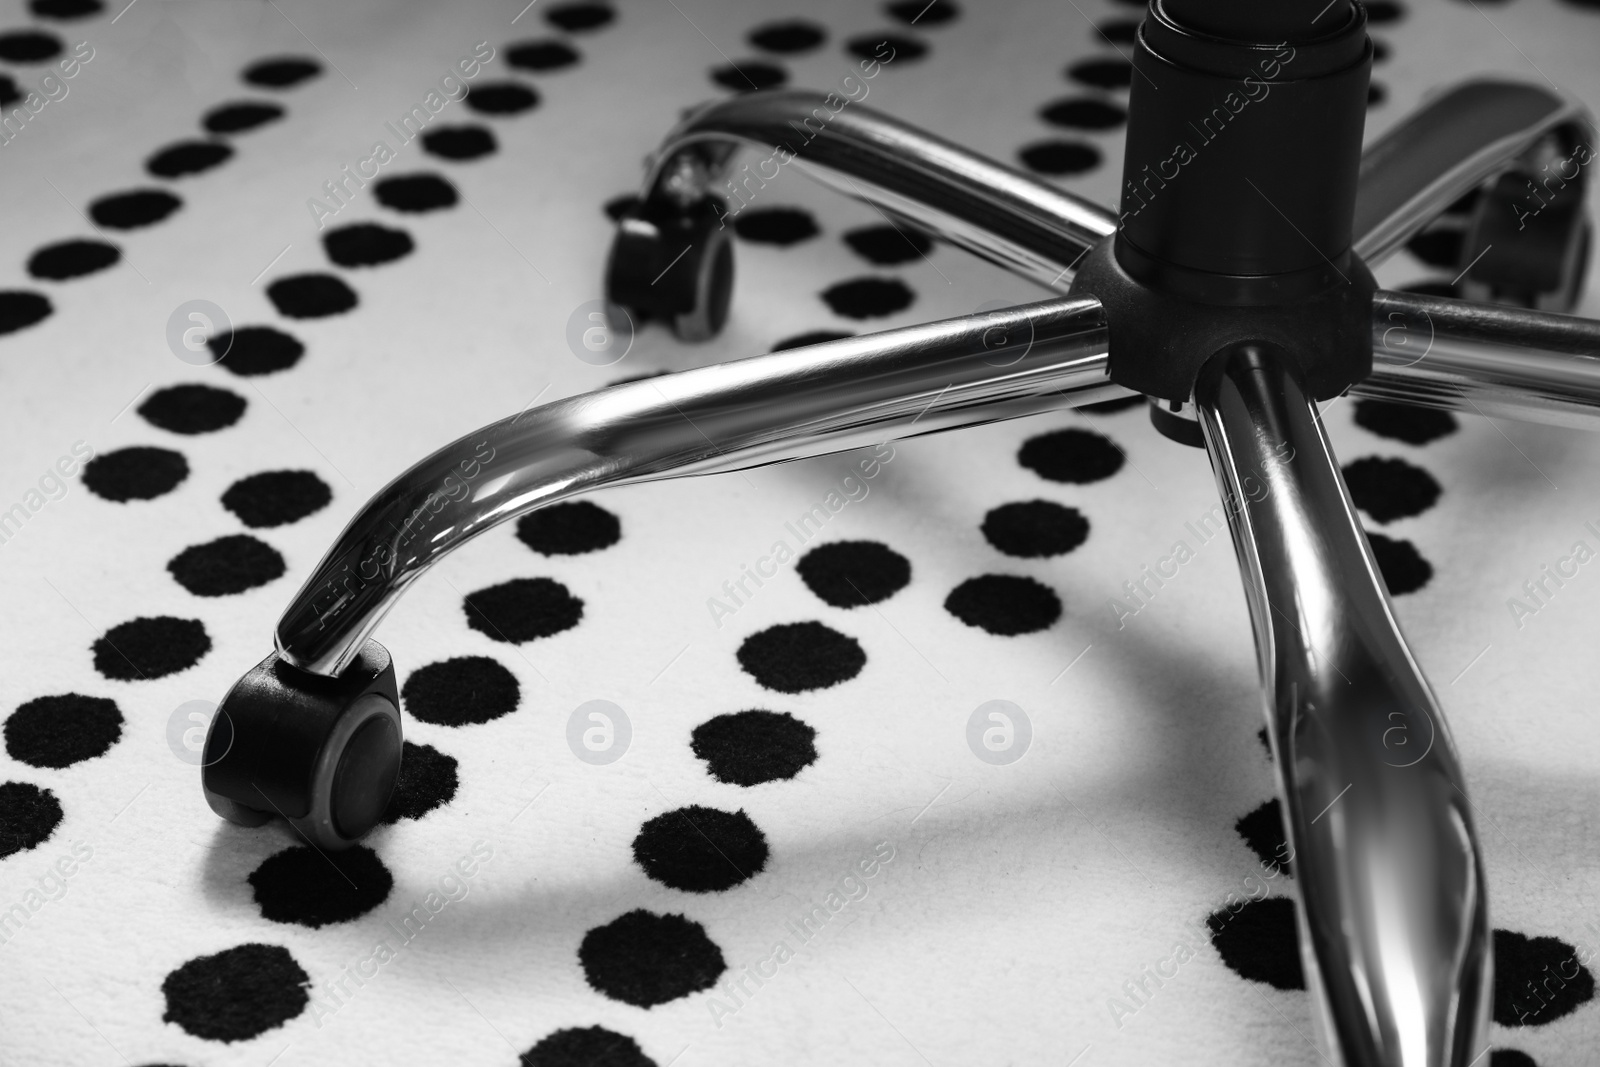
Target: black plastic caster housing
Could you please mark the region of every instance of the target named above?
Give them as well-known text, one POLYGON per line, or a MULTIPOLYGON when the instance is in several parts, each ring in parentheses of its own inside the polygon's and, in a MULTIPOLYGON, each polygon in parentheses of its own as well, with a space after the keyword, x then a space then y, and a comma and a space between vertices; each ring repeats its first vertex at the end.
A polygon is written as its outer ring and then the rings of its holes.
POLYGON ((1541 141, 1512 169, 1484 188, 1472 208, 1461 253, 1462 296, 1469 299, 1564 313, 1571 312, 1583 296, 1591 239, 1585 199, 1590 148, 1561 131, 1541 141))
POLYGON ((289 665, 275 651, 239 680, 225 697, 212 720, 205 745, 202 787, 208 803, 219 816, 241 826, 260 826, 275 816, 285 818, 311 845, 335 851, 355 844, 378 823, 390 801, 399 773, 402 749, 398 688, 390 654, 378 643, 369 640, 354 663, 338 679, 315 675, 289 665))
POLYGON ((726 323, 734 276, 731 235, 724 221, 726 212, 722 201, 708 196, 685 207, 666 203, 647 203, 633 209, 620 219, 606 269, 607 300, 628 310, 637 322, 658 321, 665 322, 679 339, 699 343, 717 335, 726 323))

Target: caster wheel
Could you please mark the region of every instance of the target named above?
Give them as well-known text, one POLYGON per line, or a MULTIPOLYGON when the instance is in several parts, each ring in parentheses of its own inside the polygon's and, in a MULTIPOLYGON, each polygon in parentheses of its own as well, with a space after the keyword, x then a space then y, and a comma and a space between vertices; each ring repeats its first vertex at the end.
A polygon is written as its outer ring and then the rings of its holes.
POLYGON ((240 826, 260 826, 276 816, 285 819, 312 845, 333 851, 354 845, 378 823, 388 805, 399 774, 402 746, 397 680, 388 652, 374 640, 368 642, 355 662, 338 679, 314 675, 287 664, 275 651, 233 686, 212 719, 205 744, 202 789, 209 805, 221 817, 240 826))
POLYGON ((708 197, 686 208, 645 204, 621 218, 610 252, 606 276, 607 300, 627 309, 638 321, 663 321, 684 342, 701 342, 718 335, 726 321, 734 276, 731 235, 721 220, 724 214, 722 202, 708 197))

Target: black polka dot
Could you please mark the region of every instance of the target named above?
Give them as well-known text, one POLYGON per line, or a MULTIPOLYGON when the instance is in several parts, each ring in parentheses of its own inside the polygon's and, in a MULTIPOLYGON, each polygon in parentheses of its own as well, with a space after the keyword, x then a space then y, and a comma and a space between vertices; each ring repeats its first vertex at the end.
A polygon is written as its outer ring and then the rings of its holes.
POLYGON ((1494 969, 1493 1020, 1503 1026, 1514 1027, 1548 1024, 1571 1013, 1594 998, 1595 985, 1593 975, 1580 961, 1575 947, 1553 936, 1529 936, 1496 928, 1493 932, 1494 969))
POLYGON ((395 824, 401 819, 418 819, 453 799, 458 787, 458 760, 431 746, 404 741, 399 775, 389 805, 382 818, 385 824, 395 824))
POLYGON ((1461 286, 1455 283, 1440 281, 1424 281, 1405 285, 1397 287, 1399 292, 1411 293, 1428 296, 1434 296, 1458 299, 1462 298, 1463 294, 1461 286))
POLYGON ((193 435, 214 432, 231 426, 241 418, 247 407, 246 399, 228 390, 197 384, 185 384, 156 390, 137 410, 139 415, 156 427, 178 434, 193 435))
POLYGON ((248 131, 281 118, 285 110, 277 104, 250 101, 221 105, 207 112, 202 121, 202 126, 207 132, 215 134, 230 134, 248 131))
POLYGON ((324 508, 332 499, 331 488, 313 472, 302 470, 277 470, 250 475, 233 483, 222 495, 221 504, 247 526, 253 528, 267 528, 293 523, 324 508))
POLYGON ((815 729, 790 714, 761 710, 748 710, 714 717, 698 726, 692 731, 691 748, 696 757, 704 761, 710 774, 720 782, 748 787, 768 782, 791 779, 816 760, 815 729))
POLYGON ((166 1006, 162 1021, 174 1023, 196 1038, 226 1042, 243 1041, 280 1026, 301 1014, 309 1003, 310 978, 285 947, 250 942, 212 955, 193 958, 167 975, 162 985, 166 1006))
POLYGON ((1095 131, 1117 128, 1127 122, 1127 111, 1116 105, 1093 98, 1083 97, 1072 97, 1054 101, 1043 106, 1039 113, 1041 119, 1050 124, 1071 129, 1095 131))
POLYGON ((9 107, 23 98, 13 78, 7 75, 0 74, 0 108, 9 107))
POLYGON ((776 207, 754 209, 737 213, 734 222, 735 232, 741 239, 755 243, 788 246, 814 237, 821 231, 811 213, 800 208, 776 207))
POLYGON ((0 783, 0 860, 20 851, 30 850, 49 839, 63 818, 63 810, 52 791, 29 783, 11 781, 0 783))
POLYGON ((751 30, 747 38, 752 45, 765 51, 785 55, 802 53, 816 48, 825 42, 827 34, 824 28, 812 22, 800 20, 787 20, 761 25, 751 30))
POLYGON ((1371 81, 1368 87, 1368 107, 1378 106, 1386 102, 1388 94, 1386 86, 1382 83, 1377 81, 1371 81))
POLYGON ((926 28, 941 26, 956 18, 961 10, 952 0, 895 0, 884 5, 886 12, 892 17, 906 24, 926 28))
POLYGON ((470 593, 464 599, 464 609, 469 626, 496 641, 519 643, 556 634, 576 626, 582 618, 584 603, 560 583, 548 578, 517 579, 470 593))
POLYGON ((423 147, 426 152, 442 158, 459 161, 472 160, 496 151, 497 143, 493 134, 486 127, 457 125, 439 127, 425 132, 422 136, 423 147))
POLYGON ((513 674, 495 659, 482 656, 463 656, 429 664, 413 672, 402 689, 402 701, 407 712, 420 721, 454 727, 488 722, 515 711, 520 701, 520 686, 513 674))
POLYGON ((906 558, 878 541, 839 541, 819 546, 804 554, 796 565, 797 572, 810 590, 829 605, 845 608, 868 605, 885 600, 909 584, 911 577, 910 563, 906 558))
POLYGON ((367 913, 387 899, 393 886, 393 877, 374 851, 360 844, 336 853, 305 846, 292 847, 268 857, 247 877, 262 917, 270 921, 319 928, 326 925, 351 921, 367 913))
POLYGON ((1277 867, 1287 874, 1292 874, 1290 855, 1283 826, 1281 803, 1277 798, 1261 805, 1236 821, 1235 828, 1247 845, 1267 868, 1277 867))
POLYGON ((104 754, 120 739, 124 720, 115 702, 108 699, 69 693, 64 695, 39 697, 23 704, 5 721, 4 732, 7 751, 16 760, 36 767, 60 769, 104 754))
POLYGON ((1452 267, 1459 263, 1465 236, 1464 231, 1456 229, 1438 228, 1420 232, 1407 242, 1406 248, 1414 257, 1431 266, 1452 267))
POLYGON ((1110 41, 1114 44, 1134 44, 1139 26, 1139 19, 1107 19, 1098 24, 1092 35, 1094 40, 1098 42, 1110 41))
POLYGON ((168 562, 167 568, 177 582, 194 595, 205 597, 233 595, 267 584, 286 573, 284 558, 271 546, 249 535, 235 534, 186 548, 168 562))
POLYGON ((623 377, 610 382, 611 386, 630 384, 663 376, 673 373, 672 371, 658 370, 623 377))
POLYGON ((232 156, 234 150, 226 143, 212 142, 181 142, 159 150, 146 161, 146 170, 156 177, 175 178, 198 173, 214 168, 232 156))
POLYGON ((603 206, 604 212, 613 222, 617 222, 633 213, 640 203, 640 197, 634 193, 625 193, 607 200, 603 206))
POLYGON ((924 258, 934 248, 931 236, 917 228, 904 225, 883 225, 857 228, 845 233, 842 238, 856 254, 877 265, 889 266, 924 258))
POLYGON ((519 43, 507 49, 507 61, 512 67, 537 72, 547 72, 563 69, 579 62, 579 53, 566 43, 556 40, 540 40, 519 43))
POLYGON ((1528 1054, 1518 1050, 1502 1049, 1496 1049, 1491 1051, 1487 1067, 1538 1067, 1537 1063, 1528 1054))
POLYGON ((313 273, 289 276, 278 280, 268 286, 267 293, 279 313, 291 318, 317 318, 343 313, 356 306, 358 300, 355 292, 341 280, 333 275, 313 273))
POLYGON ((603 28, 615 20, 615 11, 606 4, 586 2, 556 4, 544 12, 545 20, 554 27, 570 32, 586 32, 603 28))
POLYGON ((121 257, 120 251, 114 246, 101 241, 89 240, 70 240, 40 248, 28 260, 27 269, 33 277, 48 280, 66 280, 103 270, 117 263, 121 257))
POLYGON ((643 1053, 636 1041, 628 1036, 597 1026, 584 1028, 568 1028, 552 1032, 521 1055, 521 1067, 657 1067, 657 1063, 643 1053))
POLYGON ((1293 901, 1284 897, 1266 897, 1245 903, 1234 913, 1222 908, 1208 916, 1207 923, 1212 933, 1212 942, 1228 967, 1245 979, 1264 983, 1281 990, 1301 990, 1305 988, 1293 901))
POLYGON ((182 671, 191 667, 210 651, 212 643, 202 623, 198 620, 160 616, 136 618, 113 627, 92 645, 95 669, 105 677, 116 680, 150 680, 182 671))
POLYGON ((270 326, 244 327, 208 338, 207 343, 214 354, 218 355, 222 366, 235 375, 247 377, 264 375, 291 368, 296 365, 304 352, 304 345, 293 337, 270 326))
POLYGON ((857 641, 818 621, 777 625, 753 634, 743 642, 737 653, 739 665, 765 688, 790 694, 831 687, 855 677, 866 664, 866 655, 857 641))
POLYGON ((39 31, 11 31, 0 34, 0 60, 16 63, 40 63, 51 59, 61 53, 63 45, 60 39, 51 34, 39 31))
POLYGON ((1456 432, 1458 424, 1454 415, 1449 412, 1378 400, 1362 399, 1356 401, 1353 418, 1357 425, 1379 436, 1414 445, 1422 445, 1456 432))
POLYGON ((1046 558, 1071 552, 1088 538, 1090 523, 1077 509, 1042 500, 1002 505, 988 512, 981 526, 982 532, 990 544, 1000 552, 1019 558, 1046 558))
POLYGON ((727 968, 721 950, 707 936, 703 927, 679 914, 660 914, 636 908, 607 924, 587 931, 577 953, 589 984, 604 996, 647 1009, 712 987, 727 968))
POLYGON ((1368 532, 1367 536, 1382 577, 1390 594, 1396 596, 1412 593, 1426 586, 1433 575, 1433 567, 1420 553, 1410 540, 1392 539, 1381 534, 1368 532))
POLYGON ((1387 60, 1391 53, 1390 49, 1387 43, 1382 40, 1372 37, 1373 53, 1374 63, 1381 63, 1387 60))
POLYGON ((8 334, 36 324, 50 315, 54 309, 48 298, 41 294, 25 291, 5 290, 0 292, 0 335, 8 334))
POLYGON ((877 60, 887 65, 918 61, 926 55, 928 48, 923 42, 899 34, 866 34, 854 37, 846 42, 846 51, 862 60, 877 60))
POLYGON ((1365 4, 1369 25, 1384 25, 1399 21, 1404 15, 1404 10, 1402 6, 1392 0, 1368 0, 1365 4))
POLYGON ((949 594, 944 605, 947 611, 967 625, 1001 636, 1013 636, 1041 631, 1049 628, 1061 617, 1062 605, 1054 591, 1031 578, 1007 575, 985 575, 964 581, 949 594))
POLYGON ((1105 89, 1126 88, 1131 85, 1133 74, 1133 67, 1128 61, 1120 59, 1095 58, 1079 61, 1069 66, 1066 71, 1066 76, 1070 79, 1093 87, 1105 89))
POLYGON ((779 87, 788 81, 788 74, 782 67, 761 60, 745 59, 735 63, 729 63, 711 68, 708 75, 718 86, 740 92, 756 91, 779 87))
POLYGON ((420 213, 452 207, 459 201, 455 188, 442 178, 433 174, 415 174, 384 179, 374 185, 374 195, 383 206, 405 213, 420 213))
POLYGON ((68 20, 87 17, 101 13, 105 9, 99 0, 31 0, 30 9, 34 14, 40 17, 68 20))
POLYGON ((321 73, 321 66, 316 61, 302 57, 277 57, 259 61, 246 68, 242 76, 247 83, 263 87, 277 89, 289 88, 321 73))
POLYGON ((136 190, 98 198, 90 204, 90 217, 99 225, 110 229, 127 230, 152 225, 165 219, 181 206, 181 200, 171 193, 157 190, 136 190))
POLYGON ((96 456, 85 464, 81 475, 86 487, 96 495, 113 502, 154 499, 171 491, 188 477, 189 467, 183 455, 171 450, 147 446, 133 446, 96 456))
POLYGON ((613 513, 588 501, 552 504, 520 519, 517 525, 517 537, 530 548, 546 556, 581 554, 601 550, 617 543, 621 536, 620 520, 613 513))
POLYGON ((1397 458, 1366 457, 1352 462, 1342 468, 1354 505, 1381 523, 1422 514, 1436 503, 1442 492, 1440 485, 1427 471, 1397 458))
POLYGON ((859 320, 890 315, 909 307, 915 300, 915 293, 898 278, 865 277, 838 283, 823 291, 821 297, 836 315, 859 320))
POLYGON ((357 223, 328 231, 322 238, 325 250, 330 260, 339 266, 350 268, 380 265, 402 258, 412 252, 415 246, 411 237, 404 231, 370 223, 357 223))
POLYGON ((466 106, 479 113, 498 116, 518 114, 537 107, 540 102, 539 94, 530 87, 517 82, 505 82, 484 83, 472 86, 465 99, 466 106))
POLYGON ((1112 414, 1147 406, 1146 398, 1142 395, 1136 394, 1107 401, 1098 402, 1079 406, 1077 410, 1095 414, 1112 414))
POLYGON ((696 893, 724 891, 749 880, 764 869, 769 852, 764 834, 743 810, 732 813, 696 804, 664 813, 646 821, 633 842, 634 859, 649 877, 671 888, 696 893))
POLYGON ((1058 140, 1031 143, 1019 150, 1019 157, 1026 166, 1039 173, 1054 176, 1065 176, 1083 173, 1099 165, 1102 159, 1100 151, 1092 145, 1058 140))
POLYGON ((856 335, 848 332, 825 330, 818 330, 795 335, 780 340, 772 346, 771 351, 784 351, 851 337, 856 335))
POLYGON ((1094 432, 1069 427, 1028 439, 1018 452, 1018 463, 1049 481, 1074 484, 1087 484, 1110 478, 1121 470, 1125 459, 1120 449, 1107 438, 1094 432))

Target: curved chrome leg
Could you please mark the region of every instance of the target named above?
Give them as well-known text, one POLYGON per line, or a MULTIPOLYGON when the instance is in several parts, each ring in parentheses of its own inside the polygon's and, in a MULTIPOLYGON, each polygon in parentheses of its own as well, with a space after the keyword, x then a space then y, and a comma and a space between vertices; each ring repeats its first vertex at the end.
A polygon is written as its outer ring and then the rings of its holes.
POLYGON ((1491 995, 1492 953, 1481 857, 1454 748, 1433 693, 1406 645, 1314 406, 1286 359, 1268 348, 1245 344, 1213 357, 1200 376, 1196 398, 1205 439, 1231 525, 1254 627, 1289 841, 1293 847, 1303 907, 1299 909, 1305 970, 1330 1044, 1348 1067, 1468 1067, 1484 1051, 1491 995))

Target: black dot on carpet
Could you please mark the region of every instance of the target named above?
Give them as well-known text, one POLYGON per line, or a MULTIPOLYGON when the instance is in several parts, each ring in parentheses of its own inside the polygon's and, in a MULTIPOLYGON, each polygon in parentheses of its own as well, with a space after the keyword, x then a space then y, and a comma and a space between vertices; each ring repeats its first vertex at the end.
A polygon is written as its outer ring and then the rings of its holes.
POLYGON ((435 128, 422 134, 423 147, 426 152, 442 158, 458 161, 471 160, 496 152, 497 142, 490 130, 481 126, 457 125, 435 128))
POLYGON ((697 804, 659 814, 646 822, 633 841, 633 856, 648 877, 671 888, 696 893, 724 891, 749 880, 764 869, 769 852, 764 834, 743 810, 731 813, 697 804))
POLYGON ((568 32, 583 32, 597 30, 611 24, 616 17, 614 10, 607 4, 584 2, 557 4, 546 10, 544 16, 548 24, 568 32))
POLYGON ((453 799, 459 785, 457 760, 431 746, 404 741, 399 775, 388 806, 382 818, 385 824, 394 824, 403 819, 419 819, 453 799))
POLYGON ((1411 541, 1402 539, 1393 539, 1381 534, 1368 532, 1367 536, 1382 577, 1391 596, 1399 596, 1414 592, 1427 585, 1434 573, 1432 565, 1423 557, 1411 541))
POLYGON ((138 414, 157 428, 184 435, 193 435, 214 432, 231 426, 241 418, 247 408, 247 400, 229 390, 196 384, 184 384, 157 390, 137 408, 138 414))
POLYGON ((317 318, 343 313, 355 307, 358 301, 356 293, 339 278, 328 274, 311 273, 284 277, 268 286, 267 295, 281 315, 292 318, 317 318))
POLYGON ((691 748, 695 756, 704 761, 710 774, 720 782, 748 787, 768 782, 791 779, 816 760, 815 729, 790 714, 761 710, 747 710, 717 716, 694 728, 691 738, 691 748))
POLYGON ((0 108, 8 107, 22 99, 22 95, 13 79, 6 75, 0 75, 0 108))
POLYGON ((1442 267, 1454 267, 1459 263, 1465 235, 1461 230, 1440 228, 1420 232, 1407 242, 1406 248, 1414 257, 1431 266, 1442 267))
POLYGON ((1435 296, 1456 299, 1462 298, 1463 293, 1460 285, 1440 280, 1424 281, 1399 286, 1397 291, 1428 296, 1435 296))
POLYGON ((1354 505, 1381 523, 1422 514, 1437 503, 1442 491, 1441 486, 1427 471, 1398 458, 1366 457, 1352 462, 1342 468, 1354 505))
POLYGON ((92 202, 89 209, 91 218, 99 225, 110 229, 127 230, 152 225, 165 219, 181 206, 181 200, 173 194, 158 190, 135 190, 101 197, 92 202))
POLYGON ((566 43, 556 40, 537 40, 518 43, 507 49, 507 61, 512 67, 537 72, 549 72, 569 67, 579 62, 580 54, 566 43))
POLYGON ((120 739, 124 720, 115 702, 109 699, 70 693, 62 695, 39 697, 22 704, 4 723, 5 746, 12 758, 35 767, 60 769, 104 754, 120 739))
POLYGON ((577 952, 588 983, 604 996, 647 1009, 712 987, 727 968, 722 953, 700 924, 677 914, 659 914, 637 908, 604 925, 588 930, 577 952))
POLYGON ((964 581, 951 592, 944 602, 945 609, 965 624, 999 636, 1014 636, 1042 631, 1053 625, 1063 613, 1060 599, 1053 590, 1031 578, 1008 575, 984 575, 964 581))
POLYGON ((823 291, 821 297, 834 313, 842 317, 860 320, 891 315, 910 306, 915 301, 915 293, 898 278, 865 277, 838 283, 823 291))
POLYGON ((1236 912, 1224 907, 1209 915, 1206 921, 1211 933, 1211 938, 1225 965, 1245 979, 1262 982, 1281 990, 1303 990, 1305 985, 1299 950, 1294 901, 1284 897, 1266 897, 1244 903, 1236 912))
POLYGON ((824 43, 827 35, 824 28, 812 22, 800 20, 789 20, 764 24, 751 30, 746 38, 753 46, 775 54, 790 55, 812 50, 824 43))
POLYGON ((96 670, 105 677, 115 680, 148 680, 176 673, 191 667, 210 651, 212 643, 202 623, 198 620, 160 616, 136 618, 113 627, 93 643, 92 650, 96 670))
POLYGON ((896 0, 885 5, 886 12, 893 18, 906 24, 925 28, 941 26, 953 20, 959 15, 960 9, 952 0, 896 0))
POLYGON ((237 376, 251 377, 273 373, 291 368, 296 365, 304 352, 304 346, 297 339, 274 328, 265 326, 242 327, 212 336, 206 341, 214 354, 218 354, 223 367, 237 376))
POLYGON ((1247 845, 1256 855, 1262 864, 1269 868, 1275 867, 1292 876, 1292 863, 1283 826, 1281 803, 1277 798, 1261 805, 1236 821, 1235 828, 1247 845))
POLYGON ((934 248, 931 236, 917 228, 904 225, 881 225, 857 228, 846 232, 843 236, 844 241, 855 253, 873 264, 887 266, 916 260, 924 257, 934 248))
POLYGON ((775 352, 810 346, 855 336, 854 334, 847 332, 824 330, 818 330, 795 335, 780 340, 772 346, 771 351, 775 352))
POLYGON ((1005 504, 988 511, 980 528, 987 541, 1000 552, 1018 558, 1046 558, 1069 553, 1086 541, 1090 528, 1089 522, 1077 509, 1042 500, 1005 504))
POLYGON ((286 573, 284 558, 271 546, 249 535, 235 534, 186 548, 168 561, 167 568, 177 582, 194 595, 205 597, 233 595, 267 584, 286 573))
POLYGON ((796 565, 797 571, 808 588, 823 601, 833 606, 844 608, 869 605, 886 599, 910 583, 912 567, 906 558, 878 541, 839 541, 818 546, 801 557, 796 565))
POLYGON ((519 540, 533 550, 547 556, 581 554, 601 550, 617 543, 622 535, 620 521, 615 514, 591 502, 579 501, 551 505, 526 515, 518 521, 516 534, 519 540))
POLYGON ((27 263, 28 272, 35 278, 60 281, 82 276, 108 268, 120 261, 121 253, 115 246, 101 241, 87 240, 70 240, 43 247, 32 254, 27 263))
POLYGON ((1135 42, 1140 21, 1133 19, 1106 19, 1097 25, 1091 35, 1093 40, 1102 43, 1108 40, 1114 44, 1131 44, 1135 42))
POLYGON ((32 849, 49 839, 63 818, 63 809, 51 790, 28 783, 9 781, 0 784, 0 860, 15 853, 32 849))
POLYGON ((610 386, 629 384, 663 376, 674 372, 663 370, 656 370, 620 378, 610 382, 610 386))
POLYGON ((1538 1067, 1537 1063, 1528 1054, 1518 1050, 1502 1049, 1496 1049, 1491 1051, 1487 1067, 1538 1067))
POLYGON ((219 142, 180 142, 159 150, 146 161, 146 169, 152 175, 165 178, 175 178, 203 172, 219 165, 232 156, 233 150, 229 145, 219 142))
POLYGON ((48 298, 41 294, 26 291, 6 290, 0 292, 0 335, 8 334, 28 327, 41 321, 52 313, 53 307, 48 298))
POLYGON ((268 88, 282 89, 294 86, 321 73, 321 66, 316 61, 302 57, 275 57, 259 61, 246 68, 241 76, 246 83, 268 88))
POLYGON ((1091 144, 1057 140, 1034 142, 1020 149, 1018 155, 1022 162, 1033 171, 1052 176, 1065 176, 1083 173, 1099 165, 1102 160, 1101 152, 1091 144))
POLYGON ((1088 484, 1109 478, 1120 471, 1125 461, 1122 451, 1111 441, 1098 433, 1069 427, 1027 439, 1019 451, 1017 458, 1020 465, 1051 481, 1074 484, 1088 484))
POLYGON ((520 701, 520 686, 513 674, 497 661, 486 656, 463 656, 432 663, 419 668, 410 675, 401 691, 402 701, 407 712, 420 721, 454 727, 488 722, 515 711, 520 701))
POLYGON ((1066 77, 1079 83, 1102 89, 1126 88, 1131 85, 1133 70, 1131 63, 1121 59, 1094 58, 1077 62, 1066 68, 1066 77))
POLYGON ((374 185, 374 194, 380 204, 393 210, 408 213, 421 213, 451 207, 458 203, 458 195, 454 187, 441 177, 433 174, 414 174, 383 179, 374 185))
POLYGON ((630 214, 639 206, 640 200, 639 196, 633 192, 619 195, 608 200, 603 204, 603 209, 608 218, 615 222, 619 221, 630 214))
POLYGON ((285 947, 249 942, 215 954, 193 958, 167 975, 162 985, 166 1006, 162 1021, 174 1023, 194 1037, 225 1042, 244 1041, 278 1027, 301 1014, 309 1003, 310 978, 285 947))
POLYGON ((521 1067, 657 1067, 656 1061, 645 1055, 635 1040, 625 1035, 597 1026, 584 1028, 567 1028, 549 1034, 520 1056, 521 1067))
POLYGON ((497 641, 519 643, 556 634, 576 626, 582 618, 584 603, 560 583, 548 578, 516 579, 467 594, 463 606, 469 627, 497 641))
POLYGON ((812 621, 772 626, 745 639, 737 653, 739 665, 765 688, 791 694, 830 687, 856 677, 866 664, 866 655, 857 641, 819 622, 812 621))
POLYGON ((349 268, 379 265, 397 260, 411 253, 415 246, 409 234, 404 231, 370 223, 357 223, 328 231, 322 238, 326 253, 331 261, 339 266, 349 268))
POLYGON ((1529 936, 1497 928, 1493 932, 1494 970, 1493 1020, 1503 1026, 1514 1027, 1548 1024, 1571 1013, 1594 998, 1595 985, 1593 975, 1580 961, 1575 947, 1553 936, 1529 936))
POLYGON ((1390 57, 1391 51, 1387 43, 1379 39, 1372 38, 1374 63, 1381 63, 1386 61, 1390 57))
POLYGON ((1379 436, 1413 445, 1422 445, 1457 432, 1458 424, 1454 415, 1449 412, 1378 400, 1362 399, 1355 402, 1353 419, 1357 425, 1379 436))
POLYGON ((778 87, 788 82, 788 74, 781 66, 761 60, 745 59, 713 67, 708 72, 710 79, 718 86, 738 92, 758 91, 778 87))
POLYGON ((0 60, 16 63, 40 63, 53 58, 62 52, 63 46, 61 40, 52 34, 39 31, 11 31, 0 34, 0 60))
POLYGON ((1069 129, 1096 131, 1116 128, 1126 123, 1128 114, 1124 108, 1093 98, 1076 97, 1057 100, 1043 106, 1039 112, 1040 118, 1047 123, 1069 129))
POLYGON ((1368 93, 1368 107, 1380 106, 1387 100, 1388 90, 1382 82, 1373 81, 1369 84, 1368 93))
POLYGON ((918 40, 898 34, 864 34, 852 38, 846 42, 846 51, 861 60, 877 60, 887 65, 893 65, 920 60, 928 53, 928 45, 918 40))
POLYGON ((798 208, 774 207, 739 212, 734 219, 734 230, 741 239, 754 243, 787 246, 815 237, 820 230, 811 212, 798 208))
POLYGON ((83 469, 82 478, 87 488, 96 495, 113 502, 154 499, 174 490, 189 475, 189 467, 183 455, 171 450, 147 446, 132 446, 97 456, 87 462, 83 469))
POLYGON ((472 86, 465 99, 467 106, 478 113, 492 115, 514 115, 537 107, 540 102, 538 92, 518 82, 505 81, 479 84, 472 86))
POLYGON ((1370 0, 1364 5, 1367 10, 1369 25, 1384 25, 1398 21, 1404 17, 1404 7, 1392 0, 1370 0))
POLYGON ((221 105, 208 111, 203 118, 202 125, 207 132, 221 135, 245 132, 281 118, 285 110, 277 104, 250 101, 221 105))
POLYGON ((343 851, 329 852, 305 846, 290 847, 267 858, 247 877, 262 917, 270 921, 316 927, 351 921, 372 910, 389 897, 394 879, 373 849, 358 845, 343 851))
POLYGON ((31 0, 30 9, 34 14, 40 17, 68 20, 88 17, 102 12, 104 7, 100 0, 31 0))
POLYGON ((322 509, 332 500, 332 493, 327 484, 313 472, 304 470, 279 470, 257 473, 236 481, 222 494, 221 503, 247 526, 253 528, 269 528, 293 523, 322 509))
POLYGON ((1083 405, 1076 409, 1094 414, 1113 414, 1147 406, 1146 398, 1142 395, 1137 394, 1130 396, 1110 400, 1083 405))
POLYGON ((1267 729, 1263 727, 1256 732, 1256 737, 1264 752, 1270 760, 1272 753, 1271 744, 1267 729))

